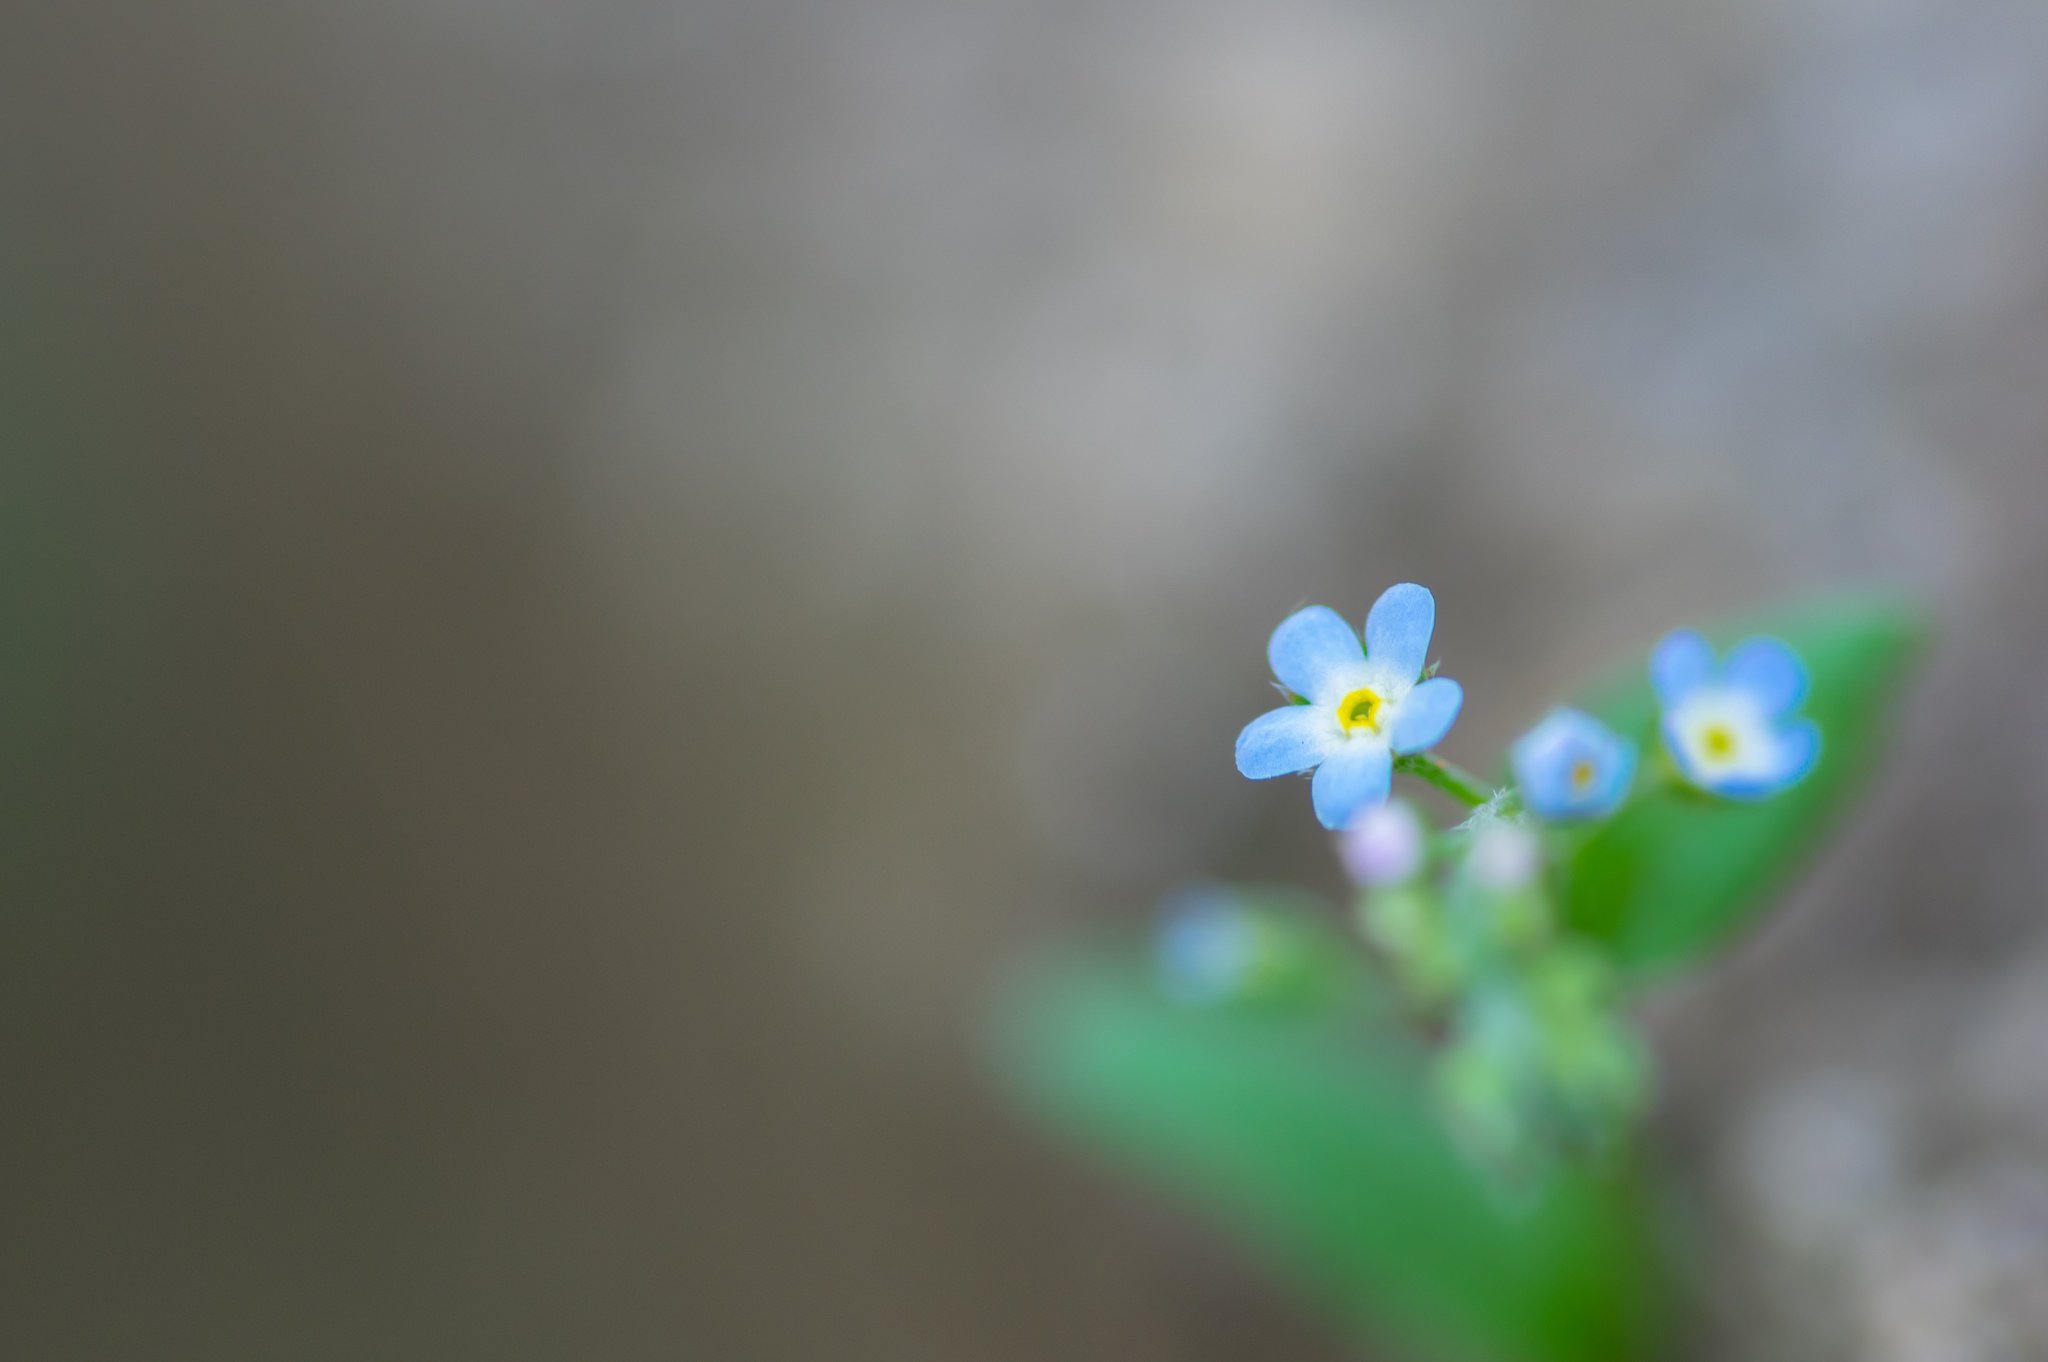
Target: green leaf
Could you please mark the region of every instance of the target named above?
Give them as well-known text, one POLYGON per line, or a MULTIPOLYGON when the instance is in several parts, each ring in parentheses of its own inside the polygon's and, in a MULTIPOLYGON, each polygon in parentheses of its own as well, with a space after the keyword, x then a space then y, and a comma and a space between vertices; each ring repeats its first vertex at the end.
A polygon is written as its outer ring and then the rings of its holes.
POLYGON ((1566 1170, 1518 1197, 1488 1184, 1447 1137, 1423 1095, 1421 1057, 1404 1038, 1364 972, 1358 952, 1327 929, 1306 923, 1293 928, 1355 986, 1299 996, 1294 1007, 1196 1007, 1166 998, 1142 961, 1116 951, 1077 952, 1041 964, 1018 979, 1002 1016, 1000 1059, 1013 1089, 1056 1127, 1172 1189, 1236 1229, 1288 1280, 1363 1336, 1396 1339, 1422 1356, 1512 1362, 1621 1362, 1641 1354, 1651 1322, 1652 1254, 1638 1183, 1625 1169, 1566 1170))
MULTIPOLYGON (((1925 633, 1919 614, 1894 601, 1835 601, 1796 607, 1710 631, 1720 647, 1761 633, 1779 637, 1798 651, 1808 666, 1812 684, 1805 710, 1823 729, 1822 759, 1815 771, 1795 788, 1755 804, 1725 802, 1670 787, 1647 795, 1585 838, 1571 857, 1564 892, 1567 919, 1577 931, 1607 942, 1623 971, 1639 978, 1668 971, 1727 941, 1758 914, 1776 889, 1866 784, 1873 767, 1897 734, 1900 694, 1925 633)), ((1664 759, 1654 698, 1641 664, 1596 692, 1585 708, 1644 743, 1644 780, 1653 780, 1664 759)))

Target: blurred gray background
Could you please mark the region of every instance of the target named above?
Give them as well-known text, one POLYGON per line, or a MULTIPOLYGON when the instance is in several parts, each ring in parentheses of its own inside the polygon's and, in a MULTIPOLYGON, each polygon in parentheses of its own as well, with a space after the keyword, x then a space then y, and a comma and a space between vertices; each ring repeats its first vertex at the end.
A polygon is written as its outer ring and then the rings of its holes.
POLYGON ((1238 781, 1229 743, 1265 702, 1265 633, 1304 599, 1359 614, 1388 582, 1423 580, 1440 599, 1438 651, 1471 697, 1448 754, 1480 765, 1565 686, 1683 620, 1817 588, 1895 586, 1936 606, 1943 634, 1884 786, 1763 936, 1654 1012, 1669 1071, 1660 1125, 1700 1195, 1688 1357, 1988 1362, 2048 1356, 2037 1284, 2048 1271, 2048 718, 2048 10, 2031 0, 1266 0, 1266 4, 615 0, 12 0, 0 19, 0 921, 1 1353, 33 1359, 830 1359, 834 1362, 1338 1359, 1345 1347, 1207 1229, 1023 1128, 979 1075, 975 1015, 1009 960, 1067 929, 1141 923, 1158 894, 1190 876, 1335 877, 1300 787, 1238 781))

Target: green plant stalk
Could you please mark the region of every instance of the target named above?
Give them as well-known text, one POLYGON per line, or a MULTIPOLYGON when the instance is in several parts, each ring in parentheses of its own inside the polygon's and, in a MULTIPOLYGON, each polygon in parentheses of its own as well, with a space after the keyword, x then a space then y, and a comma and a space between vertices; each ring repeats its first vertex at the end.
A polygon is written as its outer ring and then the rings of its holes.
POLYGON ((1478 808, 1492 801, 1495 792, 1489 785, 1456 765, 1425 754, 1418 753, 1398 756, 1395 760, 1395 769, 1421 779, 1470 808, 1478 808))

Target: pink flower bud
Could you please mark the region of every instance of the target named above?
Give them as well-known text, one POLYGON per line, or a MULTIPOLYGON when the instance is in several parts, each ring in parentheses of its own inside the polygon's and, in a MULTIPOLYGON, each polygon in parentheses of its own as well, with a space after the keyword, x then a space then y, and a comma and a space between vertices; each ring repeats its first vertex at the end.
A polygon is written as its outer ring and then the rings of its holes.
POLYGON ((1414 878, 1422 868, 1424 849, 1424 828, 1411 806, 1399 800, 1367 808, 1339 838, 1339 855, 1352 880, 1364 887, 1381 887, 1403 883, 1414 878))

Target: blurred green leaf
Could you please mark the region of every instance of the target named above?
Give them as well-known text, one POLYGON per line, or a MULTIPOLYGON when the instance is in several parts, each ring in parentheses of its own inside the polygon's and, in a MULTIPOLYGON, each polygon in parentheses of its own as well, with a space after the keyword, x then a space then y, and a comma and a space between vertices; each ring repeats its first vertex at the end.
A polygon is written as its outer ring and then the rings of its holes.
MULTIPOLYGON (((1794 789, 1756 804, 1726 803, 1674 789, 1649 795, 1584 839, 1572 857, 1565 893, 1567 919, 1577 931, 1608 942, 1620 968, 1638 978, 1672 969, 1725 942, 1760 912, 1771 893, 1856 795, 1897 733, 1901 689, 1925 633, 1920 616, 1896 601, 1815 602, 1709 631, 1720 647, 1761 633, 1776 636, 1798 650, 1810 669, 1812 688, 1805 710, 1823 728, 1823 756, 1814 773, 1794 789)), ((1656 708, 1643 663, 1597 691, 1584 707, 1644 743, 1646 773, 1662 753, 1656 708)))
POLYGON ((1361 1334, 1404 1342, 1420 1356, 1514 1362, 1621 1362, 1641 1354, 1651 1317, 1652 1254, 1637 1183, 1623 1171, 1565 1171, 1522 1197, 1497 1190, 1454 1147, 1425 1099, 1421 1061, 1366 978, 1359 952, 1328 929, 1306 922, 1295 929, 1358 985, 1284 1008, 1189 1007, 1164 997, 1144 962, 1125 952, 1079 952, 1041 964, 1018 979, 1003 1016, 1001 1058, 1011 1085, 1056 1127, 1153 1177, 1246 1234, 1263 1258, 1361 1334))

